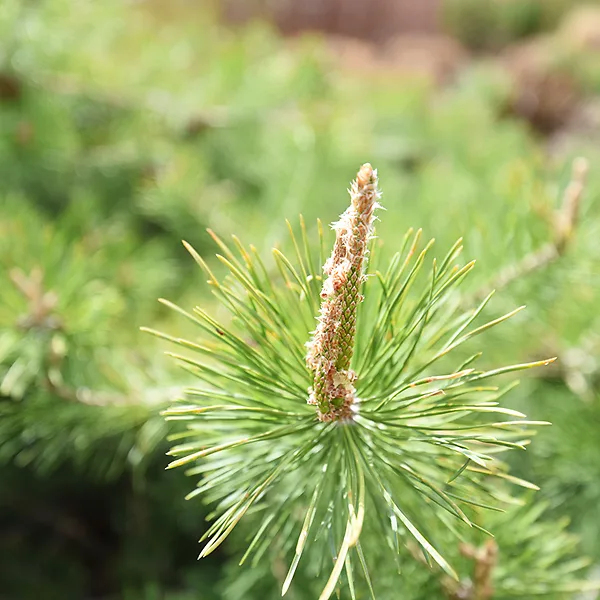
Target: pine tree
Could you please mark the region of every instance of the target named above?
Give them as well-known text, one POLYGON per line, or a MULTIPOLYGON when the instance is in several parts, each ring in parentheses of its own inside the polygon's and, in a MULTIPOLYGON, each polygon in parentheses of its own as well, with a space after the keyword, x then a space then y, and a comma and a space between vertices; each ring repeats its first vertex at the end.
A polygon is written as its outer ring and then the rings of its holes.
MULTIPOLYGON (((262 344, 240 336, 252 348, 239 364, 270 354, 272 379, 284 386, 294 379, 294 401, 280 400, 307 419, 306 440, 319 428, 344 431, 338 418, 321 422, 315 405, 306 404, 316 373, 305 361, 323 298, 323 267, 336 240, 313 224, 318 216, 329 222, 343 209, 342 190, 352 167, 369 156, 380 168, 386 189, 376 237, 369 244, 367 279, 345 309, 344 339, 356 344, 330 375, 342 396, 322 395, 324 414, 344 396, 351 421, 364 389, 366 353, 393 351, 385 329, 398 333, 398 320, 373 324, 385 287, 414 244, 415 250, 399 281, 408 276, 425 246, 414 230, 400 258, 392 258, 402 241, 397 233, 418 224, 438 239, 417 265, 408 294, 398 300, 401 319, 428 305, 434 279, 431 255, 464 234, 468 255, 479 259, 476 267, 437 297, 410 362, 423 359, 421 346, 443 321, 442 309, 467 315, 497 288, 471 327, 491 321, 525 303, 528 309, 452 351, 435 374, 454 374, 469 345, 485 350, 476 369, 560 357, 552 366, 524 371, 522 384, 502 398, 502 406, 547 422, 527 451, 503 454, 514 476, 543 488, 532 497, 466 468, 450 486, 466 485, 474 475, 501 497, 506 513, 465 507, 456 499, 446 500, 403 469, 403 485, 389 485, 396 507, 401 486, 403 513, 456 572, 458 581, 446 574, 395 516, 398 540, 390 538, 392 519, 379 532, 376 515, 370 489, 382 489, 360 462, 346 461, 347 440, 327 477, 345 472, 356 516, 361 482, 356 464, 365 472, 365 517, 359 540, 377 597, 440 598, 490 596, 575 598, 575 589, 592 588, 582 555, 600 560, 598 428, 598 222, 597 132, 592 121, 547 141, 532 135, 524 122, 506 116, 512 92, 493 65, 474 63, 444 90, 356 61, 344 72, 315 38, 284 40, 260 23, 228 32, 200 10, 180 21, 157 22, 144 3, 4 0, 0 5, 0 498, 0 590, 10 598, 117 597, 127 599, 222 597, 229 599, 279 597, 292 562, 308 502, 304 463, 244 515, 218 551, 196 564, 194 538, 223 487, 207 489, 204 504, 182 500, 189 483, 176 472, 163 473, 168 434, 184 432, 179 418, 165 423, 159 412, 185 387, 199 387, 194 373, 172 371, 139 325, 145 324, 213 350, 203 332, 153 300, 161 294, 186 307, 196 303, 237 336, 242 327, 210 293, 178 240, 188 238, 220 284, 231 267, 255 287, 235 240, 214 259, 208 226, 222 234, 240 232, 257 250, 246 249, 263 285, 272 284, 288 315, 287 341, 270 337, 262 344), (591 167, 585 193, 569 206, 569 175, 565 167, 577 155, 589 156, 591 167), (241 570, 236 565, 274 505, 286 496, 293 500, 280 509, 241 570), (305 220, 287 240, 285 218, 302 212, 305 220), (266 275, 257 262, 280 240, 282 254, 265 261, 266 275), (383 333, 371 348, 368 326, 383 333), (293 352, 295 370, 278 364, 293 352), (474 527, 456 518, 455 502, 474 527), (498 553, 480 528, 494 532, 498 553)), ((329 539, 307 537, 287 598, 318 598, 334 568, 329 539)), ((549 39, 588 91, 596 89, 596 56, 562 32, 549 39)), ((278 412, 261 421, 230 410, 224 422, 219 412, 193 416, 216 438, 278 423, 278 412)), ((277 460, 296 434, 246 447, 248 458, 277 460)), ((350 511, 346 490, 338 489, 333 538, 341 548, 350 511)), ((347 551, 357 597, 370 597, 357 544, 347 551)), ((371 396, 388 389, 393 374, 374 365, 371 396)), ((424 473, 421 457, 414 472, 447 493, 443 470, 424 473)), ((251 291, 236 283, 228 299, 242 312, 251 291)), ((342 598, 351 584, 344 563, 338 584, 342 598)), ((209 354, 207 365, 221 378, 226 373, 209 354)), ((197 469, 216 464, 219 454, 200 461, 197 469)), ((434 457, 457 457, 441 444, 434 457)), ((387 486, 390 466, 375 471, 387 486)), ((436 383, 452 386, 475 375, 436 383)), ((476 412, 472 420, 486 423, 485 413, 476 412)), ((325 489, 314 510, 323 512, 325 489)), ((435 280, 444 281, 438 259, 435 280)), ((185 400, 202 405, 205 396, 185 400)), ((211 475, 199 484, 211 488, 211 475)))

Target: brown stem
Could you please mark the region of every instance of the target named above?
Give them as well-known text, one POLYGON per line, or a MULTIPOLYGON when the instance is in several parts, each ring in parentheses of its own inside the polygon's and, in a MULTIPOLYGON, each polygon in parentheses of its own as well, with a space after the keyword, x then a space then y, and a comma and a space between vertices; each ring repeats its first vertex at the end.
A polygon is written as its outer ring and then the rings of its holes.
POLYGON ((501 289, 507 286, 517 279, 544 268, 564 255, 568 246, 572 241, 579 219, 581 199, 585 186, 588 169, 588 161, 583 158, 576 158, 573 163, 571 180, 565 190, 560 208, 555 215, 553 230, 553 239, 542 247, 525 255, 521 260, 502 269, 492 283, 484 287, 475 294, 475 300, 483 300, 491 291, 501 289))
POLYGON ((448 600, 490 600, 494 597, 493 580, 493 575, 494 569, 497 564, 498 554, 498 548, 496 542, 490 538, 482 547, 476 547, 469 544, 461 544, 460 549, 461 554, 466 557, 473 560, 474 564, 472 578, 464 581, 458 582, 448 579, 443 582, 443 586, 448 600))
MULTIPOLYGON (((52 332, 59 332, 63 329, 62 321, 55 312, 59 297, 54 291, 44 289, 44 272, 39 268, 34 268, 28 276, 21 269, 13 268, 9 273, 9 277, 15 287, 26 298, 28 305, 27 313, 18 320, 18 326, 26 330, 35 329, 40 329, 52 332)), ((91 405, 105 406, 111 404, 124 404, 130 401, 122 395, 97 392, 81 387, 77 388, 66 385, 62 380, 60 368, 63 362, 64 354, 56 351, 50 341, 43 367, 43 384, 46 389, 55 396, 63 400, 91 405)))

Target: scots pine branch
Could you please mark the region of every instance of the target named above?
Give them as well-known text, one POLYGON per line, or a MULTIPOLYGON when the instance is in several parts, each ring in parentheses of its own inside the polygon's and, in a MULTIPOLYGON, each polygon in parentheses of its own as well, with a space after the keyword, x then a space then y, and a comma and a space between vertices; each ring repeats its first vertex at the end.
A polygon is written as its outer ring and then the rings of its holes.
POLYGON ((379 195, 376 171, 364 164, 350 190, 351 205, 333 227, 337 238, 322 273, 314 257, 326 243, 321 227, 314 245, 302 220, 299 238, 290 228, 294 257, 273 250, 274 265, 266 264, 253 246, 246 247, 234 236, 231 246, 212 234, 222 253, 217 256, 229 274, 221 281, 190 245, 185 245, 206 274, 215 296, 231 317, 222 323, 199 306, 190 313, 164 301, 188 320, 203 341, 192 341, 152 332, 184 349, 174 357, 202 383, 166 412, 167 419, 181 422, 181 430, 173 436, 172 467, 187 466, 200 480, 189 498, 199 495, 214 506, 214 520, 203 536, 202 557, 218 548, 243 518, 255 531, 241 562, 259 563, 267 550, 288 559, 290 566, 281 591, 286 594, 301 563, 306 572, 322 579, 321 600, 326 600, 344 584, 355 599, 356 581, 361 577, 373 597, 377 590, 369 575, 370 544, 387 547, 391 568, 400 547, 417 545, 421 554, 453 578, 457 576, 442 551, 444 534, 461 537, 460 527, 480 529, 479 512, 500 509, 509 499, 506 486, 536 487, 510 475, 500 456, 507 450, 526 448, 533 426, 544 425, 500 404, 502 397, 513 387, 495 382, 502 375, 548 364, 553 359, 489 369, 478 367, 482 352, 476 338, 520 312, 519 308, 482 325, 477 322, 492 293, 473 309, 463 312, 456 291, 475 263, 458 263, 463 241, 459 240, 441 260, 431 259, 432 243, 421 244, 421 231, 408 230, 401 247, 383 268, 379 247, 367 252, 379 195))
POLYGON ((579 157, 573 161, 570 181, 564 191, 560 208, 554 215, 552 236, 552 240, 539 248, 527 254, 515 263, 509 265, 500 271, 493 281, 493 285, 485 287, 476 295, 481 299, 493 290, 501 290, 516 281, 546 267, 561 258, 567 250, 575 237, 580 216, 581 199, 584 193, 589 165, 585 158, 579 157))

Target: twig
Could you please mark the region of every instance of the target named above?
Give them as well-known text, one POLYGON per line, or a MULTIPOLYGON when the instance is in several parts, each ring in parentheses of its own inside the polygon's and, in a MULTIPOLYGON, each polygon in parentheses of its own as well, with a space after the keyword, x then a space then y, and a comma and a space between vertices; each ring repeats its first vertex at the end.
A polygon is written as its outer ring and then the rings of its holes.
POLYGON ((18 324, 25 329, 29 329, 37 327, 55 330, 61 327, 60 321, 52 314, 58 302, 58 296, 53 290, 45 291, 43 284, 44 274, 40 268, 34 268, 28 276, 21 269, 13 268, 9 273, 9 278, 17 289, 28 301, 28 311, 27 315, 19 319, 18 324))
POLYGON ((504 288, 516 280, 533 272, 544 268, 564 255, 573 238, 579 218, 581 199, 585 186, 588 169, 588 160, 580 157, 573 161, 571 180, 565 190, 560 209, 555 213, 553 228, 553 239, 542 247, 525 255, 521 260, 501 270, 493 282, 479 290, 475 295, 475 300, 483 300, 490 292, 504 288))
POLYGON ((496 543, 493 539, 489 539, 482 547, 476 547, 469 544, 461 544, 460 551, 462 555, 474 561, 474 567, 472 580, 470 579, 458 583, 452 580, 447 579, 443 583, 447 597, 451 600, 491 600, 494 594, 493 585, 493 572, 497 563, 498 553, 498 548, 496 543))
MULTIPOLYGON (((17 326, 26 330, 38 329, 53 332, 59 332, 63 330, 63 321, 55 312, 60 297, 52 290, 46 290, 44 286, 44 272, 37 266, 28 275, 19 268, 13 268, 9 273, 9 277, 15 287, 24 297, 27 301, 28 307, 27 313, 18 319, 17 326)), ((84 404, 100 406, 130 403, 128 399, 122 395, 118 394, 98 392, 82 387, 70 387, 63 382, 60 368, 65 357, 63 350, 59 345, 58 349, 50 340, 43 366, 43 378, 42 382, 45 389, 60 399, 84 404)))

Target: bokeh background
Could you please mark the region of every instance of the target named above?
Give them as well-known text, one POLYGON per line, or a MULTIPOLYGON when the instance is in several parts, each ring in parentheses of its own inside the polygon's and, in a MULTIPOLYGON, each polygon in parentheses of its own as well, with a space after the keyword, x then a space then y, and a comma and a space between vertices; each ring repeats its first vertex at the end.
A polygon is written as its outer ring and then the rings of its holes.
POLYGON ((302 213, 313 232, 316 217, 330 223, 346 207, 346 188, 361 163, 369 160, 379 169, 386 208, 377 231, 391 253, 408 227, 421 227, 444 250, 460 235, 478 265, 465 290, 475 295, 557 239, 556 221, 575 156, 590 160, 588 181, 571 237, 553 259, 502 287, 489 308, 494 315, 526 303, 529 309, 485 340, 489 361, 508 363, 559 355, 555 367, 528 376, 506 402, 536 419, 552 421, 526 453, 513 458, 515 472, 538 483, 548 519, 564 519, 593 565, 600 565, 600 180, 600 3, 563 0, 305 0, 208 2, 200 0, 1 0, 0 5, 0 599, 5 600, 227 600, 277 597, 241 583, 237 562, 243 540, 237 537, 208 559, 195 562, 209 507, 183 498, 195 485, 180 472, 164 472, 169 426, 158 413, 190 380, 162 355, 165 348, 138 330, 141 325, 183 334, 187 327, 156 301, 162 295, 188 308, 198 304, 217 310, 203 277, 180 243, 185 238, 218 270, 207 227, 224 236, 235 233, 265 253, 286 236, 286 221, 302 213))

